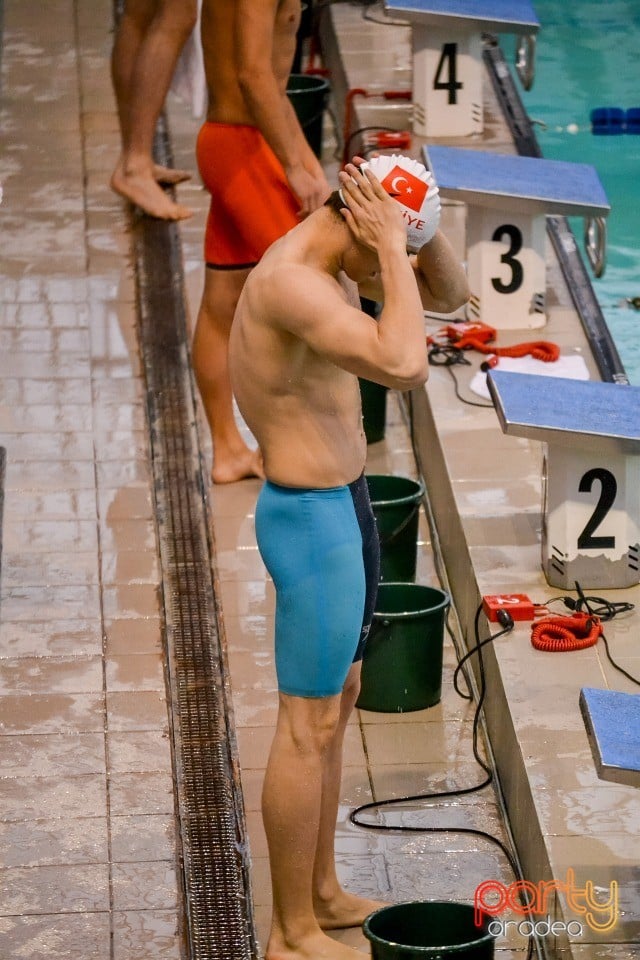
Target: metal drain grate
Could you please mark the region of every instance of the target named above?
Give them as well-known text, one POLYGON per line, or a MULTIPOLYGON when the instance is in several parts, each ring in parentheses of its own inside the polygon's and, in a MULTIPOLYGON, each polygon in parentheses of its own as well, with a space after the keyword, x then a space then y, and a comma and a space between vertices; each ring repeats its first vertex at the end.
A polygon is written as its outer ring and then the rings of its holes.
MULTIPOLYGON (((177 226, 143 217, 132 228, 137 281, 140 339, 146 381, 157 520, 160 547, 175 774, 180 835, 182 846, 187 937, 192 960, 241 960, 258 956, 253 923, 243 806, 235 753, 235 734, 228 726, 225 675, 211 572, 211 548, 203 497, 203 480, 195 420, 195 407, 188 352, 180 249, 177 226)), ((160 152, 167 153, 166 137, 161 135, 160 152)))

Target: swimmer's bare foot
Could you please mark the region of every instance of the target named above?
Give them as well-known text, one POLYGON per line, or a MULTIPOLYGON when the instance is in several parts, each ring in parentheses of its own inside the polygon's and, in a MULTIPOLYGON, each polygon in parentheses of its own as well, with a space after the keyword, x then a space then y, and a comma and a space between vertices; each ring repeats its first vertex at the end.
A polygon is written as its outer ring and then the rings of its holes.
POLYGON ((245 447, 244 449, 233 454, 217 449, 214 455, 214 463, 211 475, 212 483, 217 484, 233 483, 243 479, 254 477, 265 478, 261 454, 259 450, 255 450, 245 447))
POLYGON ((174 202, 168 194, 164 192, 152 176, 146 173, 126 173, 119 164, 112 176, 110 184, 112 189, 121 196, 154 218, 172 221, 177 221, 190 218, 193 214, 191 210, 174 202))
POLYGON ((362 960, 364 954, 355 949, 339 942, 320 932, 310 934, 294 944, 289 944, 279 937, 272 935, 269 940, 265 953, 265 960, 362 960))
POLYGON ((365 918, 375 911, 389 905, 389 903, 360 897, 340 889, 335 897, 324 901, 314 900, 314 911, 320 927, 324 930, 334 930, 362 925, 365 918))
POLYGON ((157 183, 167 185, 175 185, 190 180, 192 175, 189 171, 167 167, 159 164, 154 164, 153 169, 153 177, 157 183))

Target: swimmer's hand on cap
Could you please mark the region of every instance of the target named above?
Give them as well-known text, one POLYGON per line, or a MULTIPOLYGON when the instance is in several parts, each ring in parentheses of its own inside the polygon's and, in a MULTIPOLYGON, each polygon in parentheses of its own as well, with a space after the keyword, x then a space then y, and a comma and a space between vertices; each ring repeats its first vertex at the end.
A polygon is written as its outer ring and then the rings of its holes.
POLYGON ((407 237, 405 225, 400 206, 386 192, 375 175, 365 167, 363 171, 360 166, 364 161, 356 156, 353 163, 346 164, 345 169, 338 174, 342 197, 347 206, 341 212, 356 240, 376 252, 385 244, 396 244, 405 250, 407 237))

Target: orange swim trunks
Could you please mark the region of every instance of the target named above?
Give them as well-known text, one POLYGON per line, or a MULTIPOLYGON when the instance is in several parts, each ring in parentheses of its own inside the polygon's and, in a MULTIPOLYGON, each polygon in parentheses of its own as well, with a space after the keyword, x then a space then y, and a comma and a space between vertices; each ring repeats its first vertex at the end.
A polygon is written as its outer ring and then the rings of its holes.
POLYGON ((299 222, 297 215, 299 206, 288 185, 283 168, 257 128, 246 125, 205 122, 197 136, 196 155, 199 169, 204 185, 212 196, 205 234, 205 260, 207 266, 216 269, 238 269, 254 266, 269 246, 299 222))

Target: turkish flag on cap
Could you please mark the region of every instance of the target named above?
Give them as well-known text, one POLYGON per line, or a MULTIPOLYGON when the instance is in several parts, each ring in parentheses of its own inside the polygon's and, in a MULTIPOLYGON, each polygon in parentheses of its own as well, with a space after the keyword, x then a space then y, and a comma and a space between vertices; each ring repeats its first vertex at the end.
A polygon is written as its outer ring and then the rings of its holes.
POLYGON ((388 194, 410 209, 419 212, 428 190, 428 184, 397 164, 385 177, 381 182, 383 187, 388 194))

